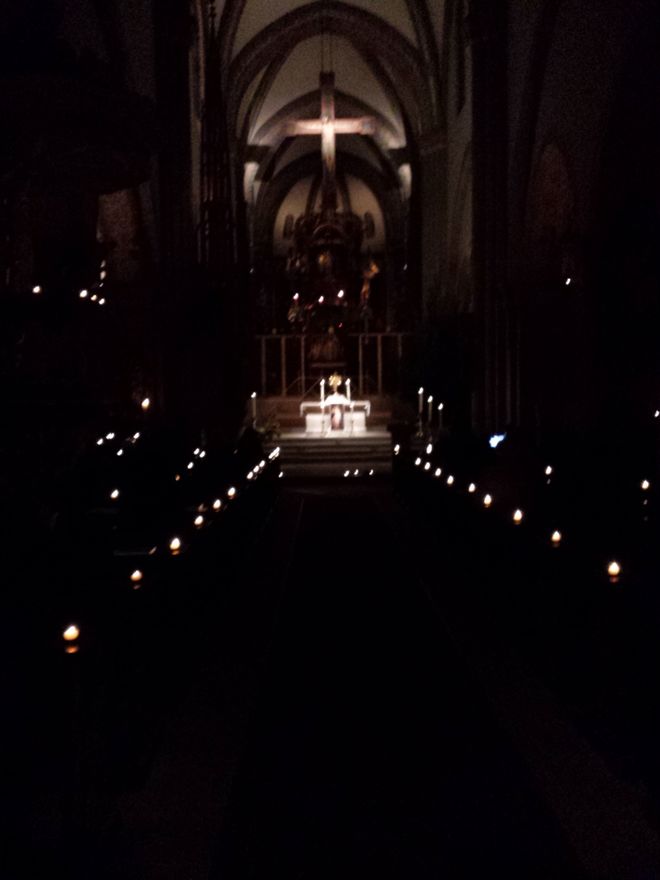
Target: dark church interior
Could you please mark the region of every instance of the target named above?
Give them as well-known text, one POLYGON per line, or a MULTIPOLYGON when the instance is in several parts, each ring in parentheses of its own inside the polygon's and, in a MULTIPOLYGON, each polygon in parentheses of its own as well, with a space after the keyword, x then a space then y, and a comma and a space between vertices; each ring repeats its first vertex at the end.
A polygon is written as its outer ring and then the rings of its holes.
POLYGON ((660 118, 660 8, 652 0, 3 0, 0 19, 0 246, 2 449, 3 838, 0 877, 7 880, 61 876, 81 880, 336 880, 350 877, 416 880, 506 877, 512 880, 652 880, 660 877, 660 118))

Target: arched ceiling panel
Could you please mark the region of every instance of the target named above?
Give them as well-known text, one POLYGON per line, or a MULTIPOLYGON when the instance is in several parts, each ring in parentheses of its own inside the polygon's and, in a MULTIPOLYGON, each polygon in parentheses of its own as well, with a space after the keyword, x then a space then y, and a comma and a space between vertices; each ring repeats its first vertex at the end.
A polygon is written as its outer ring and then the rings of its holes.
MULTIPOLYGON (((310 0, 268 0, 247 0, 240 19, 232 51, 232 58, 260 31, 279 17, 307 4, 310 0)), ((415 30, 409 14, 407 0, 352 0, 350 5, 361 8, 381 18, 394 27, 411 43, 416 44, 415 30)), ((319 15, 321 15, 322 0, 319 0, 319 15)))
MULTIPOLYGON (((319 74, 321 69, 321 43, 319 37, 312 37, 299 43, 290 54, 279 71, 265 97, 251 131, 249 137, 267 123, 271 117, 296 98, 318 89, 319 74)), ((364 59, 346 39, 335 39, 334 66, 336 88, 370 105, 384 117, 401 138, 401 143, 405 142, 403 121, 396 105, 376 77, 364 59)))
POLYGON ((263 68, 254 79, 246 91, 239 108, 238 119, 238 131, 241 131, 245 122, 246 118, 250 111, 250 107, 264 75, 266 68, 263 68))

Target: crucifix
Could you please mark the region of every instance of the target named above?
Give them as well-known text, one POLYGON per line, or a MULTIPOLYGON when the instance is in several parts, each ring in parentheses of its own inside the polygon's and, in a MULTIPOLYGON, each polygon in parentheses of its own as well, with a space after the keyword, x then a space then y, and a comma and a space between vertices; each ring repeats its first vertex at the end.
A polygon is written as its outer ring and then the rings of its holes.
POLYGON ((354 118, 335 118, 335 82, 334 73, 322 71, 320 75, 321 109, 320 119, 291 120, 285 123, 284 130, 286 136, 310 135, 321 135, 321 148, 323 167, 322 196, 322 214, 327 215, 335 214, 337 208, 336 175, 336 134, 347 134, 375 135, 377 122, 371 115, 354 118))

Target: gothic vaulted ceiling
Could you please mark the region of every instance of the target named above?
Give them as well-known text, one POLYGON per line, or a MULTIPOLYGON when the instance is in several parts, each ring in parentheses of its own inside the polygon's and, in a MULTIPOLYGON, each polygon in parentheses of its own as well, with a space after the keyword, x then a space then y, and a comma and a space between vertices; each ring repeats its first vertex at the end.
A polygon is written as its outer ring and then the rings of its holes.
POLYGON ((337 166, 340 194, 346 207, 374 215, 383 237, 393 196, 403 203, 410 195, 415 151, 421 137, 442 128, 442 109, 438 104, 438 39, 442 26, 442 0, 374 0, 296 2, 291 0, 227 0, 214 4, 214 18, 218 31, 222 72, 231 130, 244 171, 244 188, 247 201, 258 211, 269 210, 269 220, 300 212, 300 207, 314 202, 321 168, 320 136, 298 134, 294 121, 319 118, 321 102, 319 76, 322 69, 334 72, 336 117, 341 118, 371 117, 376 122, 369 135, 354 133, 337 135, 337 166))

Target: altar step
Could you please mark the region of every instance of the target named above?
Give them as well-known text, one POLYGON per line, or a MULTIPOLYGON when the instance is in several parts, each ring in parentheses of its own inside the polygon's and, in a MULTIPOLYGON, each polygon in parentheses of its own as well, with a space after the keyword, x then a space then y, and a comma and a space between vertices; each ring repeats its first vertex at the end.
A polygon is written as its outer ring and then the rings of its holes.
POLYGON ((369 476, 369 472, 373 470, 375 476, 391 473, 391 435, 383 428, 371 430, 361 436, 331 437, 306 437, 302 431, 283 432, 277 442, 269 445, 269 450, 279 445, 281 451, 280 460, 285 476, 306 477, 342 478, 347 470, 353 476, 369 476))

